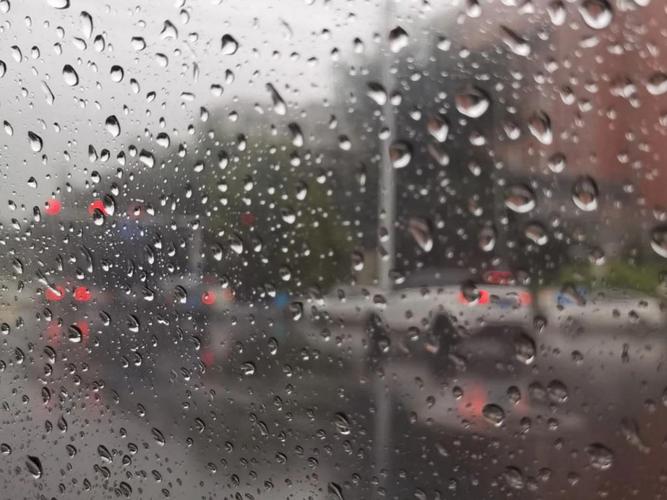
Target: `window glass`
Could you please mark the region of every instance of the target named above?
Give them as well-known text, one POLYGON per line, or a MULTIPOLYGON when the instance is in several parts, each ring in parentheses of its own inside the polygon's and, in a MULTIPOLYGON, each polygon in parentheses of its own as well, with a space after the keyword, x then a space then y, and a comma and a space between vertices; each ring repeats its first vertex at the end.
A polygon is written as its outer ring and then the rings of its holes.
POLYGON ((660 0, 189 0, 168 1, 0 0, 0 208, 0 477, 6 499, 370 499, 661 498, 665 495, 667 230, 666 159, 667 110, 666 5, 660 0))

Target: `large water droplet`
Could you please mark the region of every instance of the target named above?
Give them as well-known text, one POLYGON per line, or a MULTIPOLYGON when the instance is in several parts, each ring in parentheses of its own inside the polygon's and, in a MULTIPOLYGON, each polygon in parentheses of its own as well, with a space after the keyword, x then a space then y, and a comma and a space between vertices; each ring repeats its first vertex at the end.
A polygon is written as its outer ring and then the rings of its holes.
POLYGON ((527 186, 522 184, 516 184, 509 187, 508 191, 505 198, 505 206, 516 213, 527 213, 534 209, 536 204, 534 192, 527 186))
POLYGON ((296 147, 302 147, 304 143, 304 137, 300 127, 297 123, 290 123, 288 126, 291 136, 292 144, 296 147))
POLYGON ((613 18, 613 12, 612 8, 607 0, 584 0, 580 6, 579 11, 585 23, 591 28, 598 30, 606 28, 611 22, 613 18))
POLYGON ((408 45, 409 38, 407 33, 404 29, 399 26, 397 26, 389 32, 389 45, 391 52, 396 53, 400 52, 404 48, 408 45))
POLYGON ((364 255, 361 251, 353 251, 351 255, 352 267, 353 271, 359 272, 363 270, 365 262, 364 255))
POLYGON ((646 87, 648 92, 653 95, 661 95, 667 92, 667 74, 660 72, 654 72, 648 79, 646 83, 646 87))
POLYGON ((88 39, 91 37, 93 29, 93 20, 91 15, 85 11, 80 12, 80 20, 81 30, 85 38, 88 39))
POLYGON ((597 209, 598 205, 597 199, 598 195, 597 187, 595 181, 591 178, 587 176, 582 176, 577 179, 573 185, 572 198, 575 205, 580 209, 584 211, 593 211, 597 209))
POLYGON ((105 123, 106 131, 114 137, 119 137, 121 130, 120 125, 115 115, 111 115, 106 119, 105 123))
POLYGON ((256 367, 254 363, 250 361, 246 361, 248 362, 244 362, 241 366, 241 373, 245 376, 250 376, 254 375, 256 371, 256 367))
POLYGON ((97 226, 101 226, 104 224, 105 220, 105 215, 103 211, 99 208, 95 207, 92 214, 93 223, 97 226))
POLYGON ((74 68, 68 64, 63 67, 62 73, 65 83, 70 86, 76 86, 79 81, 78 75, 74 68))
POLYGON ((538 111, 529 118, 528 126, 531 133, 539 142, 545 145, 550 145, 553 141, 553 135, 550 117, 543 111, 538 111))
POLYGON ((387 93, 384 87, 380 84, 376 82, 369 82, 367 85, 367 95, 377 104, 381 106, 387 103, 387 93))
POLYGON ((33 478, 38 479, 42 476, 43 472, 41 461, 38 457, 28 455, 25 463, 26 467, 33 478))
POLYGON ((162 432, 158 429, 156 428, 152 428, 151 431, 152 434, 154 439, 158 445, 163 446, 164 446, 166 441, 164 436, 162 432))
POLYGON ((184 304, 186 303, 188 298, 188 294, 186 290, 183 286, 179 285, 177 285, 174 290, 174 295, 178 303, 184 304))
POLYGON ((111 453, 107 447, 101 444, 97 447, 98 456, 105 462, 108 463, 112 463, 113 459, 113 457, 111 453))
POLYGON ((430 223, 424 219, 413 217, 408 221, 408 229, 415 241, 424 252, 430 252, 433 247, 433 239, 432 239, 430 223))
POLYGON ((144 50, 146 47, 146 43, 143 37, 137 37, 132 37, 130 42, 133 49, 138 52, 144 50))
POLYGON ((70 0, 47 0, 48 5, 54 8, 59 9, 65 9, 69 7, 70 5, 70 0))
POLYGON ((294 321, 299 321, 303 316, 303 304, 300 302, 293 302, 291 303, 290 304, 289 309, 291 316, 294 321))
POLYGON ((554 173, 560 173, 565 169, 566 165, 566 158, 564 154, 557 152, 550 156, 547 162, 548 168, 554 173))
POLYGON ((296 221, 296 214, 292 208, 290 207, 283 207, 280 211, 281 218, 285 223, 290 224, 290 225, 295 223, 296 221))
POLYGON ((348 436, 350 433, 350 421, 344 413, 336 413, 334 416, 334 424, 338 432, 344 436, 348 436))
POLYGON ((64 416, 60 416, 60 417, 57 422, 57 426, 59 430, 63 433, 66 433, 68 429, 68 425, 67 421, 64 416))
POLYGON ((549 399, 552 403, 559 404, 563 404, 567 401, 568 397, 568 391, 567 387, 564 383, 559 380, 552 380, 547 387, 547 392, 549 399))
POLYGON ((479 289, 476 285, 473 280, 467 280, 461 283, 460 290, 461 296, 464 302, 469 305, 473 305, 477 304, 480 299, 482 295, 479 289))
POLYGON ((614 460, 614 454, 609 448, 599 443, 594 443, 586 447, 586 452, 588 455, 590 466, 599 470, 607 470, 612 467, 614 460))
POLYGON ((553 0, 547 7, 547 11, 549 15, 551 22, 556 26, 560 26, 564 24, 566 18, 567 12, 563 3, 562 0, 553 0))
POLYGON ((28 135, 28 136, 30 147, 33 152, 39 152, 41 151, 43 146, 43 142, 41 137, 35 133, 29 130, 28 135))
POLYGON ((482 13, 482 9, 480 5, 478 0, 466 0, 465 12, 468 16, 472 18, 476 18, 480 17, 482 13))
POLYGON ((164 20, 163 27, 160 33, 160 37, 163 39, 174 39, 178 38, 178 31, 176 27, 168 20, 164 20))
POLYGON ((154 155, 150 152, 146 150, 142 149, 139 154, 139 158, 140 162, 149 168, 153 168, 155 161, 154 155))
POLYGON ((398 169, 406 167, 410 162, 412 158, 412 149, 409 143, 402 141, 394 141, 389 147, 389 157, 391 161, 394 168, 398 169))
POLYGON ((472 118, 478 118, 484 114, 488 109, 490 105, 490 101, 486 93, 477 87, 470 86, 455 96, 455 104, 458 111, 465 116, 472 118))
POLYGON ((329 482, 327 486, 327 496, 325 500, 345 500, 342 492, 342 488, 337 484, 333 482, 329 482))
POLYGON ((119 491, 124 497, 129 498, 132 494, 132 488, 127 482, 123 481, 121 481, 118 486, 119 491))
POLYGON ((514 340, 515 356, 521 363, 528 364, 532 363, 535 358, 536 348, 535 343, 531 337, 524 333, 521 333, 516 336, 514 340))
POLYGON ((660 256, 667 259, 667 225, 657 227, 651 231, 651 238, 650 245, 653 250, 660 256))
POLYGON ((112 81, 117 83, 123 80, 124 75, 124 71, 122 67, 118 65, 113 65, 110 69, 110 76, 112 81))
POLYGON ((280 95, 276 89, 271 83, 267 83, 266 86, 267 89, 270 93, 273 105, 273 109, 276 114, 281 115, 286 115, 287 107, 285 102, 280 95))
POLYGON ((224 34, 221 40, 221 50, 224 55, 232 55, 236 53, 238 49, 238 43, 235 38, 228 34, 224 34))
POLYGON ((541 224, 536 222, 533 222, 526 225, 524 229, 524 233, 525 237, 534 243, 540 246, 545 245, 548 241, 548 236, 544 228, 541 224))
POLYGON ((496 232, 494 228, 490 226, 486 226, 481 229, 479 233, 478 238, 479 247, 482 251, 489 252, 493 250, 496 244, 497 237, 496 232))
POLYGON ((518 490, 522 490, 525 486, 525 482, 522 471, 516 467, 507 467, 503 473, 503 477, 508 486, 513 489, 518 490))
POLYGON ((114 213, 116 208, 116 204, 115 199, 113 196, 109 194, 105 194, 102 201, 103 201, 104 212, 108 215, 112 216, 114 213))
POLYGON ((428 118, 426 123, 427 129, 431 136, 435 138, 439 142, 445 142, 448 136, 449 128, 449 124, 446 118, 440 116, 434 115, 430 115, 428 118))
POLYGON ((530 55, 531 51, 531 47, 525 39, 507 27, 501 25, 501 30, 503 42, 509 47, 512 52, 520 56, 526 57, 530 55))
POLYGON ((75 324, 73 324, 68 327, 67 337, 70 342, 75 343, 80 343, 83 339, 83 333, 80 327, 75 324))
POLYGON ((486 404, 482 410, 482 414, 485 419, 491 424, 496 427, 500 427, 503 423, 505 419, 505 413, 503 409, 499 406, 495 404, 486 404))

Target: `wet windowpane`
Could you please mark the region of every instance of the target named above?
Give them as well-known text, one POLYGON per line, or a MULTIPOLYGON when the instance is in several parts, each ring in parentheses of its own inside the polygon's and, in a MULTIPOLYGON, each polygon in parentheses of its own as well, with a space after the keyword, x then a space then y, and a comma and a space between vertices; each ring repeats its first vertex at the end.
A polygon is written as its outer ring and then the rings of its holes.
POLYGON ((0 0, 0 208, 0 482, 6 499, 370 499, 665 498, 667 268, 667 100, 667 6, 660 0, 193 0, 162 1, 0 0))

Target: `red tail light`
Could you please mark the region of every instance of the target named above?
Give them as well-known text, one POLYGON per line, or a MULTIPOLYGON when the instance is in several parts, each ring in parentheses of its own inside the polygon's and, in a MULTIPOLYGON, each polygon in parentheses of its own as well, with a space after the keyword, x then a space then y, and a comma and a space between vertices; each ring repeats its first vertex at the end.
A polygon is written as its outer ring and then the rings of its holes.
POLYGON ((88 214, 93 215, 96 209, 103 213, 104 215, 108 215, 105 209, 104 204, 101 200, 93 200, 95 201, 91 202, 88 208, 88 214))
POLYGON ((206 305, 211 305, 215 303, 216 301, 216 297, 215 293, 210 291, 207 291, 202 294, 201 298, 201 302, 206 305))
POLYGON ((245 212, 240 215, 240 217, 241 223, 247 226, 252 226, 255 222, 256 218, 254 214, 250 212, 245 212))
POLYGON ((206 350, 201 352, 200 358, 203 364, 208 367, 212 365, 214 361, 214 355, 213 351, 210 351, 206 350))
POLYGON ((62 209, 62 205, 60 201, 55 199, 51 199, 46 202, 46 208, 45 210, 48 215, 53 216, 58 215, 62 209))
POLYGON ((46 330, 46 333, 49 344, 56 345, 56 346, 60 343, 61 327, 56 320, 53 320, 48 323, 46 330))
POLYGON ((457 403, 459 415, 468 419, 480 417, 488 398, 488 392, 482 383, 472 382, 466 389, 464 395, 457 403))
POLYGON ((533 301, 532 294, 529 292, 522 292, 519 294, 520 304, 526 306, 531 305, 533 301))
POLYGON ((88 345, 88 341, 90 334, 90 326, 88 322, 84 320, 82 320, 74 323, 73 325, 77 327, 81 331, 82 337, 81 341, 84 346, 88 345))
POLYGON ((479 294, 477 301, 470 301, 460 292, 458 297, 461 304, 472 305, 480 304, 481 305, 488 304, 490 301, 490 293, 486 290, 478 290, 479 294))
POLYGON ((75 300, 81 302, 86 302, 90 301, 92 297, 92 293, 90 291, 87 287, 80 286, 75 289, 73 295, 75 300))
POLYGON ((489 271, 484 274, 484 281, 489 284, 498 285, 509 285, 514 283, 514 277, 511 271, 489 271))

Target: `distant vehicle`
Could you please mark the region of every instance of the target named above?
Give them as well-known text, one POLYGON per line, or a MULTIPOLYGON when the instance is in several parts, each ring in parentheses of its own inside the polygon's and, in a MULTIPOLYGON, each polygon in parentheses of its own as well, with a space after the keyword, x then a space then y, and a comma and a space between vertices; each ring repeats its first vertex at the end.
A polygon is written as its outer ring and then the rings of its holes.
POLYGON ((376 287, 338 288, 331 293, 320 297, 312 297, 307 300, 312 319, 351 324, 356 323, 368 324, 373 316, 379 315, 389 329, 404 332, 415 329, 430 331, 443 324, 443 318, 454 319, 459 324, 473 329, 486 323, 523 323, 532 321, 533 298, 529 288, 518 284, 512 272, 501 270, 486 271, 479 280, 474 281, 466 270, 454 269, 450 270, 425 270, 411 275, 389 292, 385 292, 376 287))
POLYGON ((592 290, 586 285, 566 284, 560 288, 552 287, 542 289, 538 294, 539 309, 548 322, 572 324, 582 326, 603 327, 608 329, 625 328, 632 324, 641 324, 648 327, 661 327, 667 325, 667 305, 664 298, 644 294, 630 290, 610 288, 592 290))

